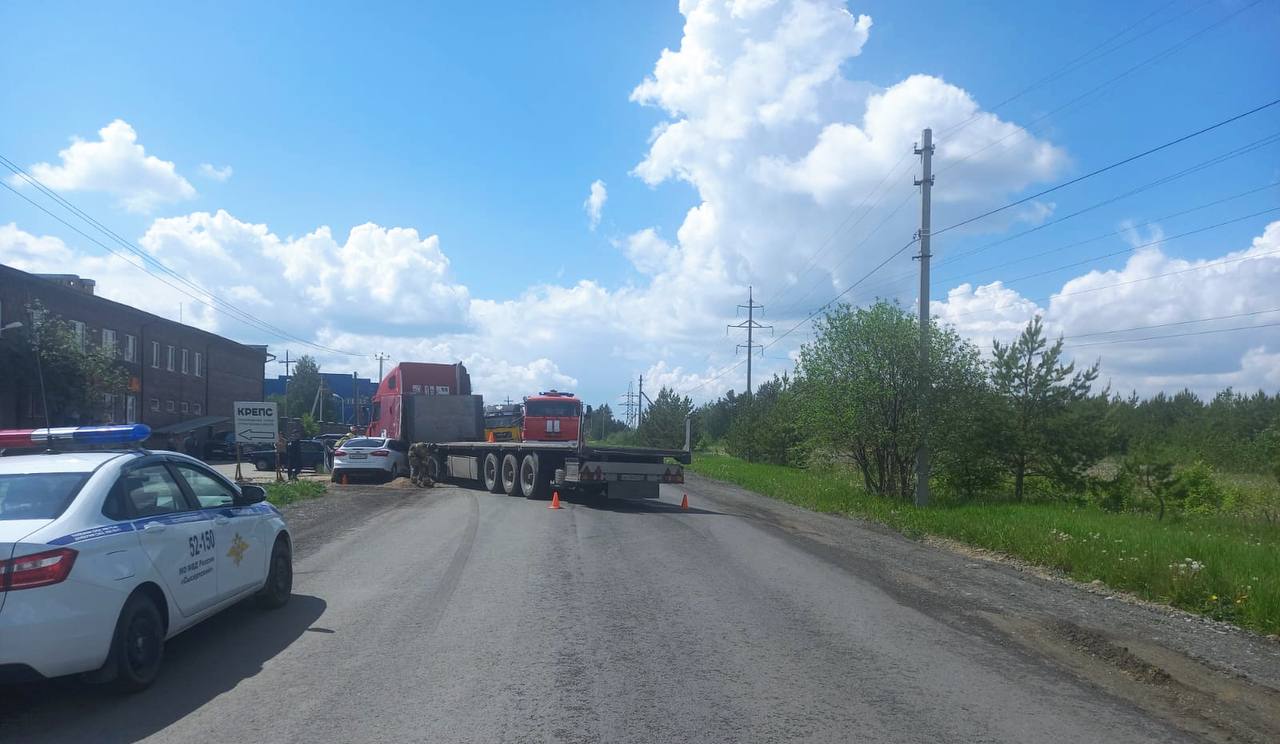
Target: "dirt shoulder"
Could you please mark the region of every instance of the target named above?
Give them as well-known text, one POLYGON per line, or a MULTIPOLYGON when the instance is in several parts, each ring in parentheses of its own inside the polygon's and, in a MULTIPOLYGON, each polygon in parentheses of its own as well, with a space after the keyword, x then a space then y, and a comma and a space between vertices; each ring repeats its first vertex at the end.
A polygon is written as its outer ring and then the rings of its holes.
POLYGON ((293 538, 296 556, 306 555, 313 549, 383 513, 415 502, 430 495, 432 490, 407 487, 407 479, 402 479, 383 485, 351 485, 327 484, 326 494, 322 497, 295 502, 281 507, 293 538))
POLYGON ((885 527, 852 518, 816 513, 724 483, 686 472, 688 491, 717 510, 755 520, 799 543, 812 553, 875 584, 899 601, 944 622, 1024 649, 1193 734, 1211 741, 1280 741, 1280 643, 1237 627, 1112 592, 1100 585, 1082 585, 1043 569, 940 539, 912 540, 885 527))

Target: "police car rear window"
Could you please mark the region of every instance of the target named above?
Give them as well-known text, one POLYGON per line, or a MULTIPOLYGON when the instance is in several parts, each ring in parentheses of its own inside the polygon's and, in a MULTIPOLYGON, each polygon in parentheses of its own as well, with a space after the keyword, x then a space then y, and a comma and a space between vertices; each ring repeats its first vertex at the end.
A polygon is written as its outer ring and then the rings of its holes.
POLYGON ((0 475, 0 521, 32 519, 54 519, 61 515, 78 493, 90 474, 86 473, 34 473, 0 475))

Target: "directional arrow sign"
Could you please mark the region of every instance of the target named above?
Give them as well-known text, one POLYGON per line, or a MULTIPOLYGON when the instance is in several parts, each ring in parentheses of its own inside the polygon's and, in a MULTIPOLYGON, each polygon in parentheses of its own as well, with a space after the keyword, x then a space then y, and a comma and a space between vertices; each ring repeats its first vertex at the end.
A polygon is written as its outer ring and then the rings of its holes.
POLYGON ((276 441, 278 429, 277 404, 273 402, 234 402, 234 426, 237 442, 241 444, 270 444, 276 441))

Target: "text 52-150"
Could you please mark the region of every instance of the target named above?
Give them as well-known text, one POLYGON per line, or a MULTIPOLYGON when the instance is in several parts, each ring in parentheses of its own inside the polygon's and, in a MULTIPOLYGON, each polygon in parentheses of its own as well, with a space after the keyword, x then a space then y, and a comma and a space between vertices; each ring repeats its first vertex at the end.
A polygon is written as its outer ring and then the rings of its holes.
POLYGON ((189 546, 189 554, 193 557, 205 552, 213 550, 215 545, 214 534, 214 530, 206 530, 188 538, 189 546))

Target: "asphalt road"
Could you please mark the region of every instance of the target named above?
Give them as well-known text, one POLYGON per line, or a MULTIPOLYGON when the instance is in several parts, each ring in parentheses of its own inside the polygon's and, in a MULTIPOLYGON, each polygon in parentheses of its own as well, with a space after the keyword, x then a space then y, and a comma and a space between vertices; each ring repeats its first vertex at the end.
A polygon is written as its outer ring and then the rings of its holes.
MULTIPOLYGON (((425 491, 347 487, 347 500, 371 499, 357 518, 319 501, 299 542, 295 596, 285 609, 272 613, 241 606, 173 640, 161 679, 152 690, 123 700, 73 682, 59 682, 23 692, 0 709, 0 739, 7 741, 306 742, 378 741, 469 742, 782 742, 1156 742, 1192 740, 1180 727, 1008 636, 995 625, 961 618, 931 592, 887 579, 881 566, 831 549, 830 543, 860 538, 821 536, 821 524, 785 527, 730 492, 690 485, 691 511, 679 510, 680 489, 665 487, 661 502, 566 503, 564 509, 451 486, 425 491)), ((853 526, 874 541, 912 542, 853 526)))

